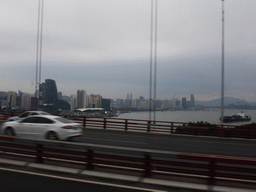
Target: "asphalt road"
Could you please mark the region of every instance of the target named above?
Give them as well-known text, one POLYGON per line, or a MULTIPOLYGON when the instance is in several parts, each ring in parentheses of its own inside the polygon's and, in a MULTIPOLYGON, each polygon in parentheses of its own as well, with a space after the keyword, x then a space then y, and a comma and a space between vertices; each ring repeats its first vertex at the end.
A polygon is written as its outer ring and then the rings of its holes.
POLYGON ((218 138, 194 136, 185 136, 162 134, 142 133, 138 133, 121 131, 117 131, 94 129, 84 129, 83 136, 79 138, 74 138, 74 141, 79 142, 85 143, 106 145, 127 147, 136 148, 149 149, 180 152, 193 153, 228 156, 247 157, 256 158, 256 140, 222 138, 218 138))
MULTIPOLYGON (((207 154, 214 155, 231 156, 244 157, 256 158, 256 140, 247 139, 227 138, 209 137, 193 136, 162 134, 149 133, 145 132, 144 133, 125 131, 118 131, 99 129, 85 128, 83 132, 83 136, 78 138, 74 138, 73 141, 78 142, 93 144, 97 144, 115 146, 119 146, 135 148, 149 149, 180 152, 191 153, 207 154)), ((0 120, 0 125, 2 122, 0 120)))
POLYGON ((23 171, 0 168, 0 186, 1 192, 56 192, 87 192, 134 192, 157 191, 148 189, 134 187, 130 186, 118 185, 100 182, 70 178, 61 176, 57 176, 23 171))

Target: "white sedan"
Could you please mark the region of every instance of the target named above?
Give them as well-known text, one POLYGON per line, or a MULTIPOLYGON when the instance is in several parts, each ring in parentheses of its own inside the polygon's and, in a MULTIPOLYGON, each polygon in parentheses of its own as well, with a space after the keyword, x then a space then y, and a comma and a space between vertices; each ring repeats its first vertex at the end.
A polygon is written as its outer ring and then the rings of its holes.
POLYGON ((82 130, 80 125, 79 124, 67 119, 58 116, 48 115, 37 115, 33 116, 27 117, 26 118, 19 120, 15 121, 11 121, 5 122, 2 126, 2 133, 6 135, 10 135, 23 137, 35 139, 41 139, 64 140, 69 140, 74 137, 82 136, 82 130))
POLYGON ((22 119, 29 116, 38 115, 52 115, 44 111, 27 111, 23 113, 22 113, 18 116, 9 117, 7 120, 8 121, 14 121, 22 119))

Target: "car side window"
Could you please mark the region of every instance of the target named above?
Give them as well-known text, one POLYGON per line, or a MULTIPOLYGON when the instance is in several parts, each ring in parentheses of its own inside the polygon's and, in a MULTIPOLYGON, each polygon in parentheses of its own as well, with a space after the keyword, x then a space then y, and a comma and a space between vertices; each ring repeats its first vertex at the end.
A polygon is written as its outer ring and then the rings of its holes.
POLYGON ((55 122, 52 120, 47 118, 41 117, 40 116, 40 121, 39 119, 40 123, 47 124, 52 124, 55 122))
POLYGON ((20 115, 21 118, 26 117, 29 115, 29 112, 27 112, 20 115))
POLYGON ((38 123, 38 118, 34 117, 31 117, 27 118, 23 120, 22 119, 22 123, 38 123))
POLYGON ((38 115, 38 114, 34 112, 30 115, 38 115))

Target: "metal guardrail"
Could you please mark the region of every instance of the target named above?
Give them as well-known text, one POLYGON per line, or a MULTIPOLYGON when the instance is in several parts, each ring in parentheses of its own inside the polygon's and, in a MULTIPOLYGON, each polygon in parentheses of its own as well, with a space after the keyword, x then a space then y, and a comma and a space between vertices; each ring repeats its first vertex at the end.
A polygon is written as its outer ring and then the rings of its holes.
MULTIPOLYGON (((106 129, 119 130, 131 131, 144 132, 161 133, 168 134, 179 134, 196 135, 207 136, 228 137, 239 138, 256 139, 256 124, 253 126, 244 126, 216 124, 202 123, 203 122, 197 123, 193 123, 160 121, 153 121, 133 119, 109 118, 92 117, 78 116, 62 115, 63 117, 75 120, 83 125, 83 127, 106 129)), ((1 116, 2 114, 2 119, 5 119, 10 116, 17 115, 17 113, 11 112, 0 112, 1 116)))
POLYGON ((227 137, 231 137, 252 139, 256 139, 256 126, 248 126, 226 125, 221 125, 205 123, 190 123, 178 122, 156 121, 152 121, 132 119, 108 118, 84 117, 80 117, 64 116, 67 118, 71 118, 81 123, 83 127, 107 129, 118 130, 132 131, 143 132, 162 133, 167 134, 180 134, 195 135, 208 136, 227 137))
POLYGON ((0 151, 13 153, 21 155, 28 155, 34 158, 37 163, 44 163, 44 160, 48 158, 53 158, 57 160, 65 160, 84 164, 85 169, 93 170, 95 165, 116 166, 124 168, 134 168, 132 169, 143 171, 142 177, 148 177, 155 172, 163 172, 166 174, 179 174, 192 175, 196 178, 204 177, 208 178, 209 185, 214 185, 215 181, 220 179, 222 180, 239 179, 248 182, 256 182, 256 158, 248 158, 230 157, 210 155, 184 153, 160 151, 141 149, 134 149, 122 147, 107 146, 78 143, 42 140, 31 140, 10 136, 0 135, 0 151))

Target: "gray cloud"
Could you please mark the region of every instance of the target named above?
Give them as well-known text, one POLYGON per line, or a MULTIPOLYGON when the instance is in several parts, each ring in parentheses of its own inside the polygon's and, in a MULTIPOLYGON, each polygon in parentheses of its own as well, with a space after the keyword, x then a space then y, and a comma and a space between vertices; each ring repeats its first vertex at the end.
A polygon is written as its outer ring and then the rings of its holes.
MULTIPOLYGON (((148 96, 149 76, 150 22, 150 0, 138 0, 121 1, 113 0, 81 1, 59 0, 49 1, 45 0, 44 13, 42 75, 43 80, 47 78, 55 79, 59 90, 68 95, 76 92, 77 89, 85 89, 90 93, 99 93, 106 97, 115 98, 125 97, 128 92, 136 96, 148 96)), ((158 4, 158 33, 157 52, 158 56, 157 71, 157 93, 159 98, 171 98, 174 93, 178 96, 187 96, 191 93, 195 94, 197 98, 208 100, 214 98, 220 97, 221 55, 221 0, 216 0, 160 0, 158 4)), ((0 87, 1 90, 16 90, 21 89, 27 92, 34 92, 35 71, 36 49, 37 11, 38 2, 30 0, 5 0, 0 9, 0 27, 1 31, 0 42, 0 68, 2 73, 0 79, 2 83, 0 87)), ((238 1, 225 1, 225 84, 226 90, 225 94, 254 101, 256 101, 254 84, 255 80, 255 55, 256 43, 255 30, 256 14, 255 10, 256 0, 238 1)))

